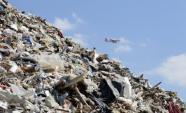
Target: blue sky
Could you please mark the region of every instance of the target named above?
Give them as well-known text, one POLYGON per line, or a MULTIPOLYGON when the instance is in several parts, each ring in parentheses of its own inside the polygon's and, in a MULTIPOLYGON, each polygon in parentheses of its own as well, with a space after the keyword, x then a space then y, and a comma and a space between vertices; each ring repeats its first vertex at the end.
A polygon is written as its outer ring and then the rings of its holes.
POLYGON ((82 44, 88 48, 96 47, 98 52, 109 54, 110 58, 114 58, 120 60, 123 64, 131 69, 131 71, 138 75, 145 72, 145 77, 149 79, 152 84, 162 81, 161 85, 164 89, 176 91, 186 101, 186 46, 185 47, 186 39, 186 1, 184 0, 120 0, 94 0, 90 1, 86 0, 24 0, 9 0, 11 4, 12 4, 20 10, 24 10, 47 19, 51 23, 62 29, 65 35, 82 44), (113 38, 122 40, 117 44, 105 43, 104 38, 113 38))

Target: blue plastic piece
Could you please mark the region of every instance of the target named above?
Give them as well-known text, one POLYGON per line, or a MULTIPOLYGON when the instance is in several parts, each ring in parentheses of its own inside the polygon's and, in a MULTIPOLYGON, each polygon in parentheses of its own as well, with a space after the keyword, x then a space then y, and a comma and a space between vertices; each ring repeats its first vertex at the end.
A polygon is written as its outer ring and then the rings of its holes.
POLYGON ((0 4, 0 12, 3 12, 4 11, 4 7, 0 4))
POLYGON ((26 44, 32 45, 33 41, 32 37, 30 36, 23 36, 23 43, 26 44))

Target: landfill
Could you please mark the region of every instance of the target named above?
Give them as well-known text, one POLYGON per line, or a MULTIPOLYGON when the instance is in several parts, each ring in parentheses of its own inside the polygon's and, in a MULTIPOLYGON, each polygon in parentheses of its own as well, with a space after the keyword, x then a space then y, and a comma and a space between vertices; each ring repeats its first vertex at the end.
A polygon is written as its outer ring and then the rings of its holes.
POLYGON ((0 113, 184 113, 185 107, 186 107, 183 101, 178 97, 176 92, 168 91, 161 88, 160 87, 161 82, 151 87, 149 80, 144 78, 143 74, 138 76, 134 75, 127 67, 122 66, 122 64, 109 58, 107 54, 98 54, 95 48, 89 50, 84 48, 79 44, 75 43, 71 39, 65 38, 61 30, 53 26, 44 19, 26 12, 17 10, 5 0, 0 0, 0 113))

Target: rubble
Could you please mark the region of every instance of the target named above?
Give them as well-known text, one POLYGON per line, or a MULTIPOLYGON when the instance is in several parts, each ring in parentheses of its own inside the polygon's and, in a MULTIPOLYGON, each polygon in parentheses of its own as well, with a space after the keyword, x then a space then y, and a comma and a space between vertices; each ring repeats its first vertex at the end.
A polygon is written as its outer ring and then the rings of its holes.
POLYGON ((52 113, 183 113, 185 109, 185 105, 181 99, 177 96, 175 92, 162 90, 159 86, 161 82, 152 87, 147 79, 143 78, 143 76, 136 77, 129 69, 124 67, 119 63, 109 58, 107 54, 98 55, 95 48, 92 50, 87 50, 69 39, 65 38, 60 30, 54 27, 44 19, 32 15, 25 12, 21 12, 14 8, 5 0, 0 0, 0 112, 9 113, 7 112, 16 113, 45 113, 43 112, 52 113))

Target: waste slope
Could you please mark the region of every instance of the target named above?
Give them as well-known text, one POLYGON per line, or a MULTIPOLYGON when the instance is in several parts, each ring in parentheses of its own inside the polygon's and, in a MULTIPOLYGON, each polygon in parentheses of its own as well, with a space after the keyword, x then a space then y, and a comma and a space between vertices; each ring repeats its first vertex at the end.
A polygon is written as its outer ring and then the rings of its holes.
POLYGON ((143 75, 136 76, 127 68, 121 65, 120 63, 110 59, 107 54, 97 54, 95 48, 91 50, 87 50, 80 45, 67 38, 65 38, 60 30, 54 27, 44 19, 40 17, 32 15, 23 11, 19 11, 13 7, 12 7, 6 0, 0 0, 0 112, 5 113, 75 113, 184 113, 184 104, 181 99, 177 96, 175 92, 162 90, 159 86, 161 82, 152 87, 148 80, 143 77, 143 75))

